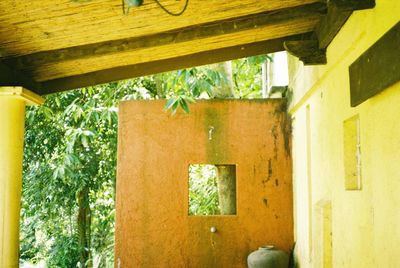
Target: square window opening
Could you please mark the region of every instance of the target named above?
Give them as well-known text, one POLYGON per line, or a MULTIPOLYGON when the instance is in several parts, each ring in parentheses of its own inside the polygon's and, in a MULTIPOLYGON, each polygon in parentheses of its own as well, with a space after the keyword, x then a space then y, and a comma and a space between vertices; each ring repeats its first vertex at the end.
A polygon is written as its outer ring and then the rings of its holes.
POLYGON ((190 164, 188 170, 189 177, 188 181, 189 197, 189 208, 188 215, 193 216, 206 215, 204 216, 219 215, 236 215, 236 165, 228 164, 190 164))

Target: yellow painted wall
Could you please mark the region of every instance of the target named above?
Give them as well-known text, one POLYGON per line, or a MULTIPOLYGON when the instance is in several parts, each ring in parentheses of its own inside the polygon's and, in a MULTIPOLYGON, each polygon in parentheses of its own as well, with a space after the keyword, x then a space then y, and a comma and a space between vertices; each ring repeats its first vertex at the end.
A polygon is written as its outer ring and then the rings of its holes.
POLYGON ((300 267, 380 267, 391 268, 400 267, 400 83, 393 85, 355 108, 350 108, 350 96, 348 66, 400 20, 400 0, 377 0, 375 9, 354 12, 328 48, 327 55, 329 64, 322 66, 304 66, 293 57, 289 57, 290 88, 295 91, 290 111, 293 117, 293 164, 294 180, 296 257, 300 267), (362 190, 353 191, 345 191, 343 151, 343 121, 358 114, 360 122, 362 190), (332 249, 329 248, 329 241, 330 227, 332 231, 332 249))

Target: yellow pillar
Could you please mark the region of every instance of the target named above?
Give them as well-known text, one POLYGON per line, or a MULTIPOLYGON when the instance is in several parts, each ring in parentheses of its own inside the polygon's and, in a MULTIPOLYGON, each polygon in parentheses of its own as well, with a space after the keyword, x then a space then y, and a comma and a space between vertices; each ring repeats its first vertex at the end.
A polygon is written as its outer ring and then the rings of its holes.
POLYGON ((19 229, 20 207, 22 180, 22 166, 23 154, 24 132, 25 110, 25 105, 35 105, 43 103, 43 99, 39 96, 21 87, 0 87, 0 267, 7 268, 19 267, 19 229))

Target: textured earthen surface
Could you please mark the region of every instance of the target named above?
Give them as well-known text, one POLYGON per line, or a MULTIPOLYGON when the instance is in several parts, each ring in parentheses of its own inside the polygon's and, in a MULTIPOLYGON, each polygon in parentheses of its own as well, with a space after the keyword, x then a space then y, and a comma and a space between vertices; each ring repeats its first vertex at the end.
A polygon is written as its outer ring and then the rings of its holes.
POLYGON ((285 150, 285 133, 284 115, 281 110, 282 105, 280 101, 255 100, 251 101, 235 100, 214 100, 210 101, 200 101, 190 106, 190 114, 178 113, 174 116, 162 109, 166 101, 132 101, 124 102, 120 105, 117 190, 117 205, 115 259, 116 267, 209 267, 246 267, 246 259, 248 254, 262 245, 270 244, 289 252, 293 244, 293 219, 290 151, 285 150), (237 215, 229 216, 188 216, 188 165, 197 163, 212 164, 235 164, 237 180, 237 215), (213 139, 209 140, 209 126, 214 126, 213 139), (212 226, 218 228, 216 233, 209 232, 212 226))

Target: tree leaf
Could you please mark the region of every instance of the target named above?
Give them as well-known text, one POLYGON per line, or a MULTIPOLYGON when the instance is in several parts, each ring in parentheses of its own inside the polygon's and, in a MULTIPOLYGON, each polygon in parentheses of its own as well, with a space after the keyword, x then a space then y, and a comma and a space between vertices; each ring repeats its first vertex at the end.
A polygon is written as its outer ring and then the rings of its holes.
POLYGON ((172 114, 175 114, 179 104, 179 100, 177 99, 173 104, 171 108, 172 112, 172 114))
POLYGON ((87 148, 88 147, 88 143, 87 136, 83 135, 81 135, 81 142, 83 146, 83 147, 87 148))
POLYGON ((171 98, 169 99, 168 99, 164 107, 165 110, 167 110, 171 108, 176 101, 176 100, 175 98, 171 98))
POLYGON ((180 101, 180 105, 183 110, 187 113, 191 112, 190 111, 187 103, 185 99, 183 98, 181 98, 180 101))

